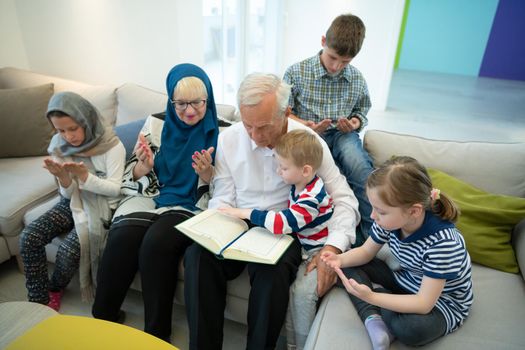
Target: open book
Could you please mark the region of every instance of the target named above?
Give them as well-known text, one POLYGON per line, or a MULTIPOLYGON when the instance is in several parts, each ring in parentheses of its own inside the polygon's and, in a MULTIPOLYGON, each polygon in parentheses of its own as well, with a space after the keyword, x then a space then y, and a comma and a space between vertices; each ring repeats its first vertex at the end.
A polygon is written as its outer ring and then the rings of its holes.
POLYGON ((292 237, 288 235, 276 235, 264 228, 260 227, 254 227, 250 229, 245 221, 227 215, 213 209, 209 209, 175 226, 176 228, 213 253, 220 258, 246 261, 269 264, 275 264, 293 241, 292 237))

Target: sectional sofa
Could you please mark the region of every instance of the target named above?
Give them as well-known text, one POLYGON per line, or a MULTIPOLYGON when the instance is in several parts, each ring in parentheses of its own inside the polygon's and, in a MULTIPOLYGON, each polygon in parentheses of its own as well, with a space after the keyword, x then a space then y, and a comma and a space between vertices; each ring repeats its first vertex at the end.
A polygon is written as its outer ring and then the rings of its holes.
MULTIPOLYGON (((421 161, 424 165, 438 169, 489 192, 525 198, 525 144, 507 144, 474 142, 439 141, 369 129, 364 136, 365 147, 377 165, 393 155, 410 155, 421 161)), ((525 220, 507 232, 509 249, 514 251, 519 273, 504 272, 474 262, 473 267, 475 301, 469 318, 458 331, 425 347, 431 349, 525 349, 525 337, 522 322, 525 318, 525 220)), ((79 93, 96 105, 110 124, 116 126, 117 132, 128 149, 133 146, 140 121, 148 114, 159 112, 165 109, 166 95, 131 83, 120 86, 96 86, 13 68, 0 68, 0 89, 21 89, 53 83, 53 91, 71 90, 79 93)), ((41 167, 43 156, 0 157, 0 194, 3 199, 0 203, 0 263, 18 254, 18 237, 23 227, 50 208, 57 200, 57 190, 54 179, 41 167)), ((372 349, 367 334, 344 290, 335 287, 323 298, 307 342, 307 349, 372 349)), ((237 322, 246 323, 247 303, 249 292, 249 282, 245 271, 241 277, 229 283, 225 316, 237 322)), ((218 105, 218 111, 221 118, 232 121, 238 120, 234 106, 218 105)), ((175 302, 183 303, 183 273, 176 292, 175 302)), ((53 262, 57 245, 51 243, 48 247, 48 259, 53 262)), ((400 342, 394 342, 391 349, 406 349, 400 342)), ((23 140, 27 135, 13 133, 12 138, 23 140)), ((131 288, 140 289, 138 277, 131 288)))
MULTIPOLYGON (((113 125, 129 153, 135 142, 141 122, 147 115, 164 111, 166 106, 167 98, 165 93, 159 92, 131 83, 127 83, 120 86, 97 86, 11 67, 0 68, 0 103, 5 102, 5 106, 0 106, 0 117, 4 126, 5 135, 0 133, 0 138, 4 137, 11 138, 0 145, 8 156, 0 157, 0 195, 3 199, 0 203, 0 263, 16 256, 22 271, 21 262, 19 258, 19 236, 24 226, 30 223, 54 205, 58 201, 57 188, 54 179, 42 166, 45 155, 45 142, 33 142, 32 149, 18 150, 11 151, 17 156, 9 156, 8 148, 21 143, 30 143, 37 138, 43 139, 41 129, 48 126, 44 116, 47 102, 42 103, 45 98, 49 99, 53 92, 72 91, 81 95, 94 104, 100 111, 108 124, 113 125), (7 118, 10 124, 15 124, 11 131, 5 131, 7 118), (24 111, 23 115, 31 120, 19 117, 16 108, 24 111), (27 124, 36 124, 35 128, 28 130, 27 124), (13 101, 13 96, 20 96, 18 101, 13 101), (32 103, 39 99, 40 103, 32 103), (36 135, 30 135, 31 130, 36 135)), ((242 279, 231 282, 228 288, 226 317, 241 323, 246 323, 247 303, 249 288, 243 287, 249 283, 245 274, 242 279)), ((226 121, 239 120, 233 105, 217 104, 218 116, 226 121)), ((46 249, 48 260, 54 262, 60 238, 56 238, 46 249)), ((175 302, 183 303, 183 281, 181 280, 176 292, 175 302)), ((138 275, 131 288, 140 290, 140 279, 138 275)))
MULTIPOLYGON (((516 273, 505 272, 473 262, 474 301, 469 317, 457 331, 423 347, 426 349, 455 349, 468 350, 491 349, 525 349, 525 335, 523 323, 525 319, 525 199, 521 199, 519 206, 522 220, 513 227, 507 224, 508 232, 503 231, 507 252, 515 256, 520 271, 516 273)), ((364 145, 377 165, 395 155, 407 155, 416 158, 426 166, 442 171, 488 192, 525 198, 525 143, 508 144, 498 143, 440 141, 374 130, 365 132, 364 145)), ((370 341, 365 329, 344 289, 334 287, 323 299, 308 337, 305 349, 336 349, 359 350, 372 349, 370 341)), ((490 251, 502 251, 503 241, 496 242, 495 236, 494 243, 487 241, 487 247, 479 252, 480 256, 487 256, 485 263, 495 264, 490 251)), ((390 349, 407 349, 410 348, 395 340, 390 349)), ((479 194, 477 205, 481 206, 484 198, 491 198, 496 196, 479 194)), ((478 232, 473 232, 470 239, 482 239, 482 227, 478 232)), ((516 214, 502 212, 498 225, 505 221, 505 217, 516 214)), ((464 210, 463 216, 475 216, 471 208, 464 210)), ((471 257, 477 260, 484 260, 472 250, 471 257)), ((467 249, 474 249, 474 241, 467 241, 467 249)))

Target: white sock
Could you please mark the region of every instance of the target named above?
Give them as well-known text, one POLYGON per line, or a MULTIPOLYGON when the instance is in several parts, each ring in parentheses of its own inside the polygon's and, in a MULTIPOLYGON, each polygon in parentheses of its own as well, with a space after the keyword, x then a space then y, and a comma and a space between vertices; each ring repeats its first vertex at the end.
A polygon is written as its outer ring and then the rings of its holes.
POLYGON ((394 337, 393 336, 388 329, 387 325, 386 325, 381 316, 376 314, 368 317, 365 321, 365 327, 368 333, 372 343, 374 350, 388 350, 392 341, 394 337))

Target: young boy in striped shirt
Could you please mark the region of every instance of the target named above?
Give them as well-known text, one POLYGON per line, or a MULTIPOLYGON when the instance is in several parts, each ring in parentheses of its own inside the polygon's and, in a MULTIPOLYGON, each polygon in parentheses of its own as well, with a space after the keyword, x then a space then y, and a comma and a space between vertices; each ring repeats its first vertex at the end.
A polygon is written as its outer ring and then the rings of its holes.
POLYGON ((278 173, 286 184, 291 185, 288 208, 281 211, 233 208, 220 208, 222 212, 244 219, 249 219, 252 224, 266 228, 275 234, 287 234, 296 233, 305 251, 311 252, 320 249, 324 244, 328 235, 327 222, 333 214, 333 201, 326 191, 322 179, 317 176, 316 172, 322 161, 323 152, 321 144, 315 135, 305 130, 293 130, 282 136, 279 142, 275 147, 275 154, 279 163, 278 173))
POLYGON ((296 234, 301 243, 303 255, 303 262, 299 268, 296 281, 291 288, 289 307, 286 323, 288 348, 295 348, 295 342, 304 343, 316 311, 309 306, 315 303, 304 300, 305 296, 315 298, 317 280, 314 274, 305 274, 306 267, 314 254, 320 250, 327 241, 328 233, 327 223, 333 213, 334 208, 332 199, 326 191, 322 179, 315 174, 323 159, 323 151, 322 146, 316 135, 306 130, 292 130, 282 136, 276 145, 274 151, 279 163, 278 173, 286 184, 291 185, 288 208, 280 211, 237 208, 221 208, 220 211, 242 219, 249 219, 252 224, 265 227, 275 234, 296 234), (311 283, 301 283, 302 287, 306 285, 312 290, 307 293, 303 290, 299 293, 300 297, 294 298, 294 292, 298 279, 312 279, 311 283))

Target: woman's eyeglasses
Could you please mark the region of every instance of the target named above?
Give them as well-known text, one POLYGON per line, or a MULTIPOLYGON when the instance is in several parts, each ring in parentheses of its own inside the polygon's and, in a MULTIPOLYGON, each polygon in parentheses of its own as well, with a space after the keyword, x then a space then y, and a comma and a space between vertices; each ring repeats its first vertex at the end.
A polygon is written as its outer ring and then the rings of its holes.
POLYGON ((173 105, 176 110, 180 111, 184 111, 187 109, 188 105, 192 105, 193 109, 198 109, 204 106, 206 102, 206 100, 185 101, 177 100, 172 101, 174 100, 169 99, 170 103, 173 105))

